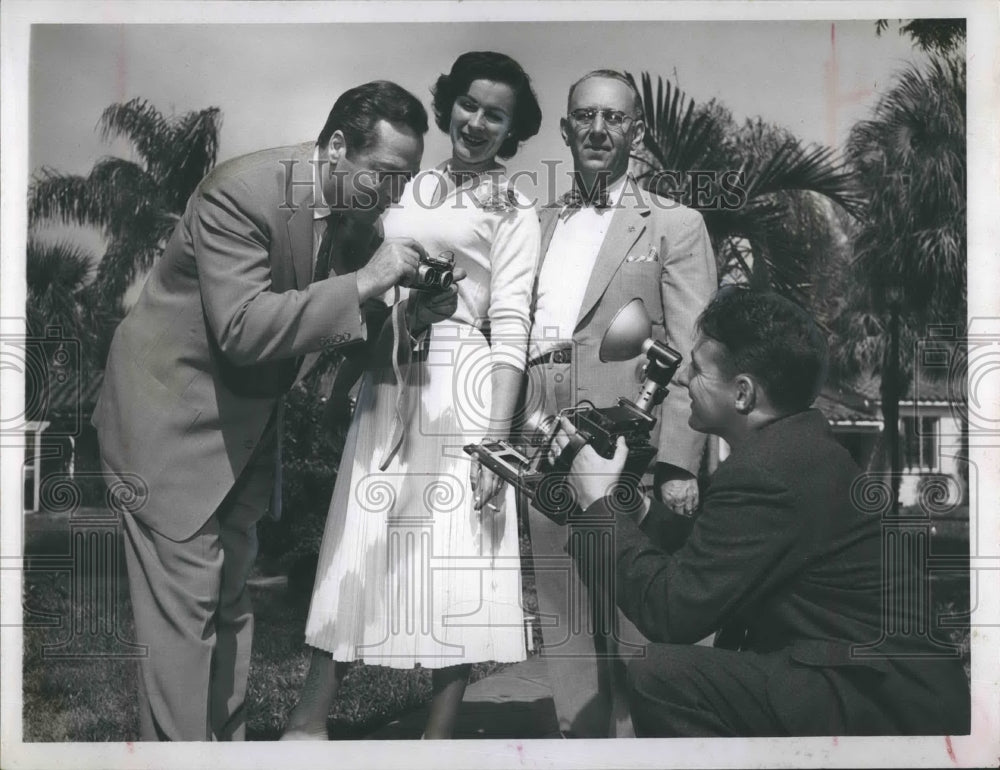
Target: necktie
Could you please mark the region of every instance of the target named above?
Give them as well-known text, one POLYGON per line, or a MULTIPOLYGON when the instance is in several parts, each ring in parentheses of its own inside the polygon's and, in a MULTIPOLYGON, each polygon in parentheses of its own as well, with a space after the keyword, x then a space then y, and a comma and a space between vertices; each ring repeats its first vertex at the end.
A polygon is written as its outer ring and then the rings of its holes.
POLYGON ((313 278, 313 282, 323 280, 329 277, 333 261, 334 247, 337 231, 344 229, 341 218, 334 214, 326 216, 326 226, 318 249, 313 278))
MULTIPOLYGON (((335 214, 326 216, 326 224, 317 253, 313 276, 314 283, 328 278, 335 267, 341 272, 342 262, 340 254, 344 249, 345 230, 344 221, 341 217, 335 214)), ((302 357, 297 368, 296 382, 300 381, 313 369, 323 351, 314 351, 302 357)))

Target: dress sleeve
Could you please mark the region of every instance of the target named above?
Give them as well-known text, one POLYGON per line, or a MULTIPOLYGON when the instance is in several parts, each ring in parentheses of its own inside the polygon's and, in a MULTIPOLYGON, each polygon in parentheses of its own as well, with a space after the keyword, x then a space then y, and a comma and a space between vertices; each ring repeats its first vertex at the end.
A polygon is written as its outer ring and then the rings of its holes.
POLYGON ((514 193, 511 197, 517 200, 517 205, 502 213, 492 243, 490 255, 491 272, 489 310, 491 348, 495 358, 502 357, 504 365, 524 368, 530 323, 530 308, 532 289, 540 248, 540 230, 536 211, 522 195, 514 193))

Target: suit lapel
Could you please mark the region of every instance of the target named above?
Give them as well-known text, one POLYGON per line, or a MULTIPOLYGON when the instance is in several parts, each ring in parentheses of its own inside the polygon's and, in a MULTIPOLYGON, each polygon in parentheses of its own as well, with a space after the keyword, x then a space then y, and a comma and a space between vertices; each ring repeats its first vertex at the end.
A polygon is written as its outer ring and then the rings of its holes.
POLYGON ((600 250, 584 295, 577 321, 577 328, 601 298, 614 275, 627 256, 630 249, 643 234, 650 211, 646 206, 636 206, 617 208, 612 215, 612 219, 600 250))
POLYGON ((300 194, 305 193, 287 221, 287 229, 295 278, 296 289, 302 290, 307 287, 312 280, 313 266, 313 254, 314 220, 313 211, 310 205, 313 201, 313 191, 304 189, 301 184, 303 177, 311 179, 313 171, 311 162, 312 158, 312 145, 303 152, 304 146, 297 148, 294 156, 296 163, 286 182, 286 200, 294 200, 295 188, 300 188, 300 194), (303 167, 307 170, 308 178, 299 170, 303 167), (298 183, 292 188, 293 178, 298 183))
POLYGON ((562 207, 556 204, 545 207, 541 209, 539 216, 541 234, 540 249, 536 272, 536 278, 540 274, 543 263, 547 253, 548 247, 555 229, 562 207))
POLYGON ((537 261, 534 277, 530 314, 531 322, 534 323, 534 316, 538 295, 538 284, 543 262, 546 257, 549 244, 556 226, 561 208, 558 204, 551 204, 542 208, 539 214, 541 236, 539 257, 537 261))

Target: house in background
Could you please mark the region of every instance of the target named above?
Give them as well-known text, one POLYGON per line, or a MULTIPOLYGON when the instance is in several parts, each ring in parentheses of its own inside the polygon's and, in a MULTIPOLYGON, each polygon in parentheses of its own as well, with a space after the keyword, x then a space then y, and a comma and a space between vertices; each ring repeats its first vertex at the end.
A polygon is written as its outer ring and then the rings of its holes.
MULTIPOLYGON (((912 382, 899 406, 902 476, 900 487, 900 504, 906 506, 918 504, 922 483, 936 482, 938 492, 946 493, 946 498, 937 498, 935 504, 943 506, 965 503, 967 496, 967 454, 962 400, 947 381, 934 382, 921 377, 912 382)), ((882 458, 883 426, 878 378, 868 377, 859 381, 851 388, 836 386, 826 388, 814 404, 828 417, 839 441, 849 450, 856 461, 867 470, 887 469, 887 460, 882 458)))

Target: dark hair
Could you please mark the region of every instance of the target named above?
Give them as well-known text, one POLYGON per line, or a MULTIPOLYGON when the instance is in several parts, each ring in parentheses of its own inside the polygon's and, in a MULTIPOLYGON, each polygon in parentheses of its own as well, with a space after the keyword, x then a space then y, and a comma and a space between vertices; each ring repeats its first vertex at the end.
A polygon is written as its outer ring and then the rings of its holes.
POLYGON ((597 69, 589 72, 575 82, 570 88, 567 98, 567 112, 572 101, 572 97, 574 92, 579 85, 585 81, 594 78, 599 78, 615 80, 623 84, 631 90, 634 100, 634 108, 636 112, 636 117, 643 118, 642 99, 634 82, 631 78, 616 70, 606 69, 597 69))
POLYGON ((819 393, 825 379, 828 353, 826 340, 812 317, 793 302, 779 295, 734 287, 723 287, 696 321, 701 334, 723 345, 726 350, 726 358, 733 376, 742 373, 753 375, 762 385, 773 405, 784 412, 792 413, 808 408, 819 393))
POLYGON ((326 147, 335 131, 340 130, 344 135, 348 150, 352 154, 367 149, 375 142, 374 129, 378 120, 384 120, 397 126, 408 127, 420 136, 428 131, 427 113, 420 101, 412 94, 393 82, 381 80, 367 83, 348 90, 337 99, 317 140, 317 146, 326 147))
POLYGON ((510 86, 515 94, 515 104, 511 127, 511 136, 504 140, 496 154, 503 159, 510 158, 516 153, 519 143, 537 134, 541 124, 541 110, 530 83, 530 78, 516 61, 502 53, 487 52, 466 52, 456 59, 449 74, 440 76, 432 88, 434 112, 437 126, 445 133, 449 131, 452 107, 458 97, 465 94, 473 81, 483 79, 504 83, 510 86))

